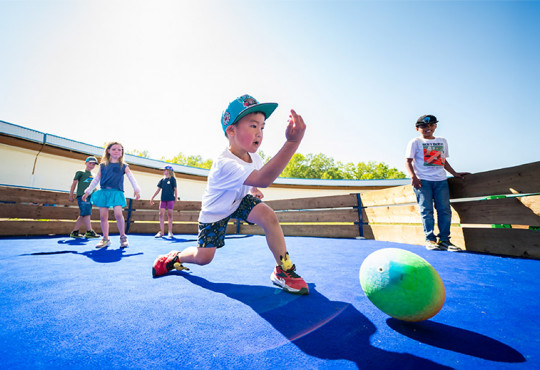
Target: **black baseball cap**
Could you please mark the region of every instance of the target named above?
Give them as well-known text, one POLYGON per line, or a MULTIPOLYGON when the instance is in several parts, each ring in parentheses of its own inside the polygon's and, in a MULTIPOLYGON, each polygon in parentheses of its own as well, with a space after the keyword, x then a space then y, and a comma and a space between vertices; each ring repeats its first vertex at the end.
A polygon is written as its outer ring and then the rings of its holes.
POLYGON ((437 118, 433 115, 431 115, 427 114, 429 115, 424 115, 420 116, 416 122, 416 127, 418 127, 422 125, 433 124, 437 123, 438 122, 437 118))

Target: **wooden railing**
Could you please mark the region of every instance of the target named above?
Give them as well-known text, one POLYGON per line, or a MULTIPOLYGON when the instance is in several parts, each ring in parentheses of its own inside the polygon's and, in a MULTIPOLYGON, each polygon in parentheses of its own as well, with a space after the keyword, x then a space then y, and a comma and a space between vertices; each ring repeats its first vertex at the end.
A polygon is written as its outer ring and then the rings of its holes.
MULTIPOLYGON (((453 243, 468 251, 540 259, 540 161, 520 166, 470 175, 463 180, 449 179, 453 211, 451 232, 453 243)), ((275 211, 286 235, 344 238, 362 238, 421 245, 424 243, 424 235, 414 193, 410 185, 356 194, 266 201, 275 211)), ((68 193, 62 192, 0 186, 0 235, 8 236, 61 234, 69 234, 79 213, 76 202, 68 202, 68 193)), ((157 204, 151 206, 148 200, 129 200, 124 212, 128 233, 153 234, 159 230, 157 204)), ((201 201, 177 201, 174 210, 174 233, 179 234, 196 234, 201 201)), ((264 234, 261 227, 231 219, 227 230, 228 234, 264 234)), ((92 223, 94 230, 101 232, 98 208, 93 208, 92 223)), ((116 222, 111 210, 109 216, 111 233, 117 233, 116 222)))

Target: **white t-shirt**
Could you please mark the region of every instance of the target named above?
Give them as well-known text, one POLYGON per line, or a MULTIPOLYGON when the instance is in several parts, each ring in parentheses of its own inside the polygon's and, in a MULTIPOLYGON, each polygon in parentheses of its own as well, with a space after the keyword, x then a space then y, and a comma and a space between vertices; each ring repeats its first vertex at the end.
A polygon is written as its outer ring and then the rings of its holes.
POLYGON ((211 223, 216 222, 229 216, 237 209, 241 201, 249 192, 252 187, 243 184, 247 177, 251 174, 253 170, 258 170, 263 166, 263 162, 260 156, 255 153, 249 153, 253 162, 249 163, 244 161, 233 154, 226 148, 213 163, 208 177, 207 186, 202 201, 202 207, 199 217, 199 222, 206 223, 211 223))
POLYGON ((416 175, 420 180, 435 181, 440 181, 448 179, 444 166, 446 160, 449 156, 448 145, 446 139, 439 137, 432 139, 425 139, 422 137, 416 137, 408 143, 406 151, 406 158, 413 158, 413 165, 416 175))

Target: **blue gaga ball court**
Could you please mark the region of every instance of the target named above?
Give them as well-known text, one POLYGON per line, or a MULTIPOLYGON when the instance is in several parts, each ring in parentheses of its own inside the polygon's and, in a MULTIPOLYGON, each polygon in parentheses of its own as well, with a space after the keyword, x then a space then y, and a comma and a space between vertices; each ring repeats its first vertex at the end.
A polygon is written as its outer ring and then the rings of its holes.
POLYGON ((0 365, 2 369, 66 368, 71 369, 159 369, 168 368, 213 369, 266 369, 277 368, 316 369, 540 369, 540 261, 477 254, 429 251, 419 246, 369 240, 286 237, 291 258, 309 285, 310 296, 290 295, 274 287, 269 278, 274 263, 263 236, 230 236, 209 266, 190 266, 190 271, 174 272, 159 278, 152 278, 151 267, 157 255, 195 245, 195 235, 179 235, 172 239, 156 239, 148 235, 129 235, 130 247, 120 251, 117 235, 112 237, 113 245, 105 250, 94 249, 97 240, 71 239, 66 237, 0 238, 0 365), (426 259, 440 275, 446 288, 446 302, 438 314, 425 322, 409 323, 391 318, 376 308, 363 293, 359 279, 359 270, 363 260, 372 252, 387 247, 409 250, 426 259))

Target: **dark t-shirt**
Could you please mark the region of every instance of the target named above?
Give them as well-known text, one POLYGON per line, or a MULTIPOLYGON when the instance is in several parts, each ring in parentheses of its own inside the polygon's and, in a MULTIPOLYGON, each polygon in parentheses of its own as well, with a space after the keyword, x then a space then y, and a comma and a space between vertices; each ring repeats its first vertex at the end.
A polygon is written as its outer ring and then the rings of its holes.
POLYGON ((177 185, 176 180, 173 176, 168 178, 164 178, 160 180, 157 186, 162 189, 161 196, 161 201, 174 201, 175 199, 174 189, 175 189, 177 185))
POLYGON ((78 197, 84 195, 84 191, 88 188, 93 179, 93 174, 89 171, 77 171, 74 177, 74 180, 78 181, 77 186, 76 196, 78 197))

